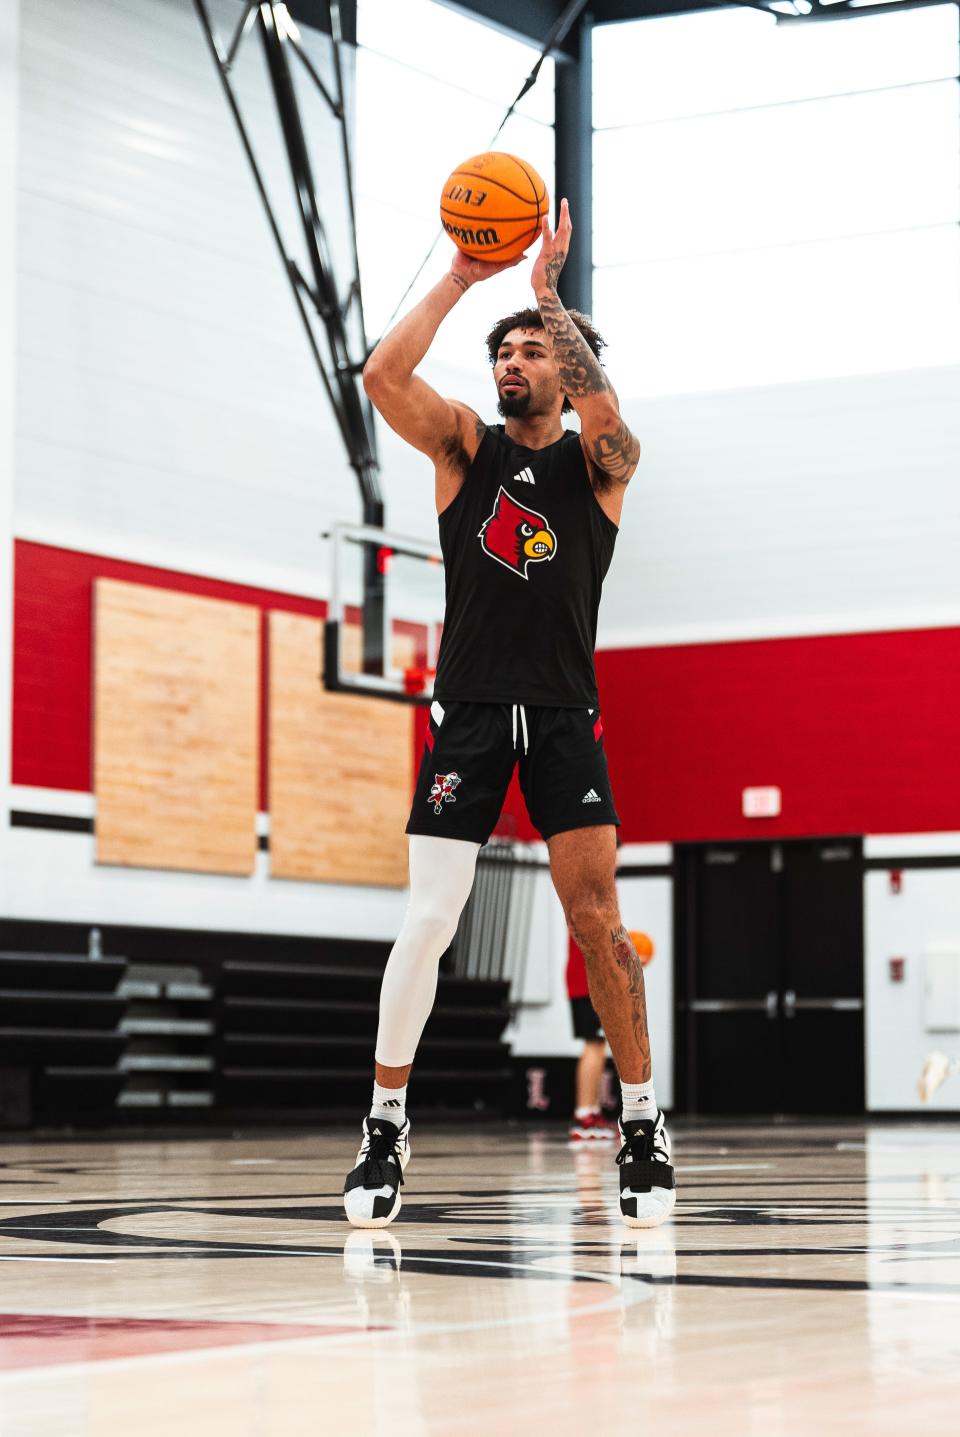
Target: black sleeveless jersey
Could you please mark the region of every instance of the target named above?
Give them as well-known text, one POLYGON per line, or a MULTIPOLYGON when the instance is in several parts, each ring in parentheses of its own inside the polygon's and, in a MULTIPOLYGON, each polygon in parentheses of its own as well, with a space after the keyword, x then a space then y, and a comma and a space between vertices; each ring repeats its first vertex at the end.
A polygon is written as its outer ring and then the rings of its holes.
POLYGON ((470 701, 562 707, 598 707, 594 654, 601 587, 613 554, 618 527, 603 513, 593 492, 578 435, 570 430, 550 446, 533 450, 513 443, 500 425, 487 427, 459 494, 439 517, 439 536, 445 564, 446 608, 434 692, 439 701, 470 701))

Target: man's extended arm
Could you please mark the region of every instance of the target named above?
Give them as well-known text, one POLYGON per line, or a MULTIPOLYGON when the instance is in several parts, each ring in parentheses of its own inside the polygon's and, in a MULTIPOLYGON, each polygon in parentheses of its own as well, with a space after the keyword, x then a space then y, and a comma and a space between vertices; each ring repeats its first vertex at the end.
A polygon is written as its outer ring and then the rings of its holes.
POLYGON ((625 484, 632 476, 639 462, 640 444, 621 417, 617 397, 602 367, 559 299, 556 286, 567 255, 572 228, 567 203, 564 199, 556 236, 551 235, 548 223, 544 222, 543 243, 532 276, 538 307, 553 354, 559 368, 561 385, 581 419, 581 431, 584 448, 596 470, 619 484, 625 484))
POLYGON ((446 458, 458 458, 462 446, 471 460, 478 444, 478 417, 466 406, 442 397, 414 372, 425 357, 442 321, 472 285, 520 262, 487 263, 471 259, 457 251, 449 271, 410 312, 379 342, 365 365, 362 382, 375 408, 401 437, 442 466, 446 458))
POLYGON ((422 452, 437 460, 459 433, 460 421, 457 409, 450 401, 442 397, 414 372, 426 355, 441 323, 470 285, 465 278, 451 271, 446 274, 412 310, 379 342, 364 367, 363 380, 365 390, 379 413, 400 436, 422 452))

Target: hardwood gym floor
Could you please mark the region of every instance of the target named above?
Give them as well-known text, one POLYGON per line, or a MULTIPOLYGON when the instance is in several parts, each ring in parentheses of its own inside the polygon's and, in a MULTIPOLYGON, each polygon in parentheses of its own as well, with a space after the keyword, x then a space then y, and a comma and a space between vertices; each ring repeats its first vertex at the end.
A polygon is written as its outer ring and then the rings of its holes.
POLYGON ((612 1148, 570 1150, 560 1129, 429 1130, 414 1120, 412 1157, 401 1216, 385 1234, 353 1232, 342 1218, 338 1192, 357 1145, 355 1133, 231 1140, 16 1143, 0 1147, 0 1432, 3 1437, 307 1437, 448 1437, 659 1433, 665 1437, 797 1434, 955 1434, 960 1424, 960 1125, 674 1127, 680 1197, 674 1222, 653 1232, 630 1232, 618 1220, 612 1148))

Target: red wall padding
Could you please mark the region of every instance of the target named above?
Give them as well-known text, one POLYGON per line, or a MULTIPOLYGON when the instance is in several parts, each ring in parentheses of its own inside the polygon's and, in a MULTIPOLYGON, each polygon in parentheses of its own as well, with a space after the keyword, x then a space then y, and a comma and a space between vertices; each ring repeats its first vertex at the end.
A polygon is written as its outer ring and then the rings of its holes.
POLYGON ((628 841, 940 831, 960 829, 960 629, 952 628, 610 651, 597 655, 608 754, 625 837, 628 841), (784 793, 780 819, 743 819, 740 793, 745 786, 778 785, 784 793))
MULTIPOLYGON (((960 628, 605 651, 597 657, 606 746, 626 842, 849 833, 960 830, 960 628), (741 790, 775 784, 784 790, 783 815, 780 819, 746 820, 741 815, 741 790)), ((16 543, 13 775, 15 783, 87 791, 91 788, 91 596, 94 577, 111 577, 323 617, 324 603, 25 542, 16 543)), ((515 782, 504 810, 521 837, 534 837, 515 782)), ((417 724, 419 762, 425 716, 417 724)))
MULTIPOLYGON (((251 604, 264 610, 277 609, 323 617, 327 608, 324 602, 18 540, 15 555, 12 775, 14 783, 80 791, 92 790, 92 580, 103 577, 251 604)), ((261 807, 266 808, 266 687, 267 625, 264 617, 262 631, 261 738, 261 807)))

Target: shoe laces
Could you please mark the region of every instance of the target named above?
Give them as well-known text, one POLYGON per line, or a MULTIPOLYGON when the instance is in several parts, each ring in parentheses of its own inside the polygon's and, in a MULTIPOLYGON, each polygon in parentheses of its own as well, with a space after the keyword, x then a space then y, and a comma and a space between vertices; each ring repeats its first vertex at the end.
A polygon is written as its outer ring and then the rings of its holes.
POLYGON ((636 1133, 625 1137, 624 1143, 616 1158, 617 1166, 632 1161, 655 1161, 668 1165, 669 1159, 664 1148, 657 1145, 659 1131, 656 1123, 651 1123, 648 1132, 643 1125, 636 1133))
POLYGON ((399 1160, 399 1156, 401 1145, 401 1131, 397 1129, 393 1135, 388 1132, 372 1133, 368 1131, 368 1136, 369 1145, 363 1155, 364 1165, 375 1163, 385 1163, 392 1160, 396 1165, 400 1175, 400 1183, 403 1183, 402 1165, 399 1160))

